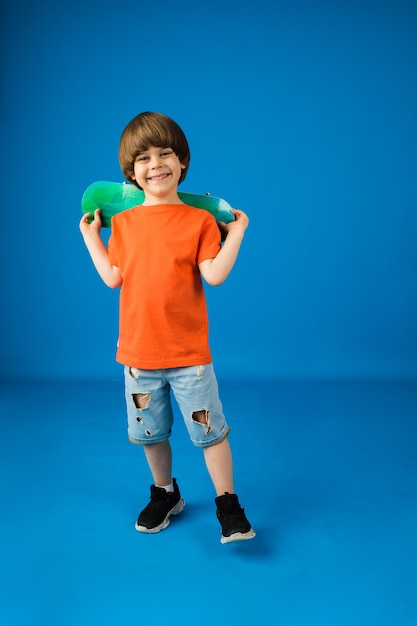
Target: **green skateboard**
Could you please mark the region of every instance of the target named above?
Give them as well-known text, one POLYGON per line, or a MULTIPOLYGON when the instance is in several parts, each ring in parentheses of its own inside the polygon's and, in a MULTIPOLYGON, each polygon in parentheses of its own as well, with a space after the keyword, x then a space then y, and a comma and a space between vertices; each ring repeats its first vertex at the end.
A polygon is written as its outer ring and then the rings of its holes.
MULTIPOLYGON (((111 228, 111 220, 112 216, 120 212, 134 207, 143 203, 144 199, 144 192, 133 185, 128 183, 121 183, 102 181, 98 181, 91 184, 85 191, 82 197, 81 206, 83 214, 91 213, 91 220, 96 209, 100 209, 103 226, 107 228, 111 228)), ((209 211, 215 217, 217 221, 228 223, 234 221, 234 217, 231 206, 224 199, 206 194, 195 194, 183 192, 179 192, 178 196, 186 204, 209 211)))

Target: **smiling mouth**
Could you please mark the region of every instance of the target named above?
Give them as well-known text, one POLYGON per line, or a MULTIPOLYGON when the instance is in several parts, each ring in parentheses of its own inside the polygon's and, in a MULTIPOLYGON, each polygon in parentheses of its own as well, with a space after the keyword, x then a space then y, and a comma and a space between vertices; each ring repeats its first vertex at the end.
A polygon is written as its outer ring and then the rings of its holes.
POLYGON ((158 175, 149 177, 148 180, 153 181, 159 181, 164 180, 170 176, 170 174, 160 174, 158 175))

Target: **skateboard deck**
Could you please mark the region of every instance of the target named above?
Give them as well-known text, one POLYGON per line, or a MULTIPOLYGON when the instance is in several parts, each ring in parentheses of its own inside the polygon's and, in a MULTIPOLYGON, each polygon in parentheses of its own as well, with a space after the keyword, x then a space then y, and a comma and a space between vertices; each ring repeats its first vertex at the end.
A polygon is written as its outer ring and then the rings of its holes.
MULTIPOLYGON (((122 211, 138 206, 144 202, 144 192, 132 184, 128 183, 123 183, 103 181, 97 181, 88 186, 82 197, 81 204, 83 214, 91 213, 91 220, 96 209, 100 209, 103 226, 107 228, 111 228, 111 218, 116 214, 122 211)), ((234 217, 231 206, 224 199, 208 194, 196 194, 184 192, 178 192, 179 198, 186 204, 209 211, 215 217, 216 221, 228 223, 234 221, 234 217)))

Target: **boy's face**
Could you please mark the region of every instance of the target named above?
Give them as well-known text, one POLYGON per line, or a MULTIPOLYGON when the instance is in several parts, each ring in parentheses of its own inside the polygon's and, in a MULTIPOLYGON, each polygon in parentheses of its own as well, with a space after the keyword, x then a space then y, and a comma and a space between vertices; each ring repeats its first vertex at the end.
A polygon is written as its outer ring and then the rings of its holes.
POLYGON ((181 173, 185 166, 181 164, 179 159, 175 152, 170 148, 166 148, 150 147, 149 149, 141 153, 136 157, 134 165, 134 173, 133 178, 144 191, 146 199, 150 197, 170 201, 175 197, 176 198, 178 184, 181 173))

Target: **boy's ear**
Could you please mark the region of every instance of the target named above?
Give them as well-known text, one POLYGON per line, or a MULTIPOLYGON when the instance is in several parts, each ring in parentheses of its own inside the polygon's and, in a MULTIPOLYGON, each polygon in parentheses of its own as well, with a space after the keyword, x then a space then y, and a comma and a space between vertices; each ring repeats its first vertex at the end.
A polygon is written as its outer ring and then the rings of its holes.
POLYGON ((186 167, 186 165, 182 164, 181 165, 181 169, 185 169, 186 167))

